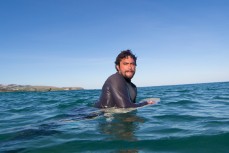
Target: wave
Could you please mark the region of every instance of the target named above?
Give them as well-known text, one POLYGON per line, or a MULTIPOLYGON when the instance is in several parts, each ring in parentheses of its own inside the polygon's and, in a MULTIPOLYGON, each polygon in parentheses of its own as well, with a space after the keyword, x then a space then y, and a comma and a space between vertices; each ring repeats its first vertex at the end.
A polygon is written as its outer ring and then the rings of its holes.
POLYGON ((229 143, 229 133, 223 133, 215 135, 204 135, 185 137, 170 137, 162 139, 146 140, 134 140, 130 141, 122 140, 112 140, 102 141, 98 139, 87 140, 83 139, 82 140, 78 139, 74 140, 66 141, 60 144, 61 143, 54 144, 50 146, 37 147, 35 146, 26 151, 27 152, 61 152, 61 150, 65 152, 123 152, 157 152, 161 153, 168 152, 173 153, 182 152, 187 153, 200 152, 204 152, 211 153, 220 152, 224 153, 228 152, 229 148, 228 141, 229 143))

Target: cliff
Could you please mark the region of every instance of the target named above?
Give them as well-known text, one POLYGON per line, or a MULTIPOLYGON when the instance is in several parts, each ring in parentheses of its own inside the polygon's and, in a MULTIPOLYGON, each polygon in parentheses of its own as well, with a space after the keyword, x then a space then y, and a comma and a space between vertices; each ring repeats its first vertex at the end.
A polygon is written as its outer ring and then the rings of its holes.
POLYGON ((83 88, 81 87, 63 87, 47 86, 38 86, 24 85, 20 85, 14 84, 4 85, 0 84, 0 92, 17 92, 34 91, 56 91, 73 90, 83 90, 83 88))

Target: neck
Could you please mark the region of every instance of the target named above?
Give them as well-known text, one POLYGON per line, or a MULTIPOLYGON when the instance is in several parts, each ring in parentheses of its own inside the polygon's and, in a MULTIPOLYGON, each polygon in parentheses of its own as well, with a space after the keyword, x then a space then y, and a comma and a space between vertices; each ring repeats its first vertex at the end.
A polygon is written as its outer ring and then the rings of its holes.
POLYGON ((131 81, 131 79, 129 78, 127 78, 123 76, 123 77, 126 81, 130 83, 131 81))

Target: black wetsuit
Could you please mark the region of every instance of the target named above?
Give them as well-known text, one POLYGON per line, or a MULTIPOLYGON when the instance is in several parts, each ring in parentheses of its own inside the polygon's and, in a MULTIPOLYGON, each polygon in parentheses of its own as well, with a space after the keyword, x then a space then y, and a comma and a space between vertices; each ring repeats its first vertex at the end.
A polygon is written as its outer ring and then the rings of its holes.
POLYGON ((109 77, 106 81, 103 86, 101 95, 99 100, 95 105, 96 107, 101 108, 106 108, 113 107, 122 108, 139 107, 147 104, 147 102, 141 103, 135 103, 136 101, 137 89, 135 85, 129 80, 126 79, 121 75, 117 72, 109 77))

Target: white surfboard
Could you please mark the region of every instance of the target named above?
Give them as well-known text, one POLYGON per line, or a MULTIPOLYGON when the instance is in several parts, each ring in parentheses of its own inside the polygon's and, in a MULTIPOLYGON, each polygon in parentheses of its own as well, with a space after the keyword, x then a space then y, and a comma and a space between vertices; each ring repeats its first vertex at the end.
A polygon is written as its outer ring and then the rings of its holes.
MULTIPOLYGON (((113 119, 113 115, 116 114, 118 114, 127 113, 137 109, 142 109, 140 108, 151 106, 155 104, 148 104, 150 105, 145 105, 141 107, 133 108, 118 108, 114 107, 110 108, 100 109, 95 111, 89 112, 89 114, 85 116, 79 117, 78 116, 70 118, 71 119, 63 119, 60 121, 65 122, 73 122, 81 120, 90 119, 94 119, 100 116, 105 116, 107 121, 109 121, 113 119)), ((159 101, 160 103, 160 98, 145 98, 147 99, 142 99, 139 103, 147 101, 154 101, 156 105, 159 101)))
MULTIPOLYGON (((106 113, 125 113, 138 109, 149 106, 152 106, 150 105, 143 105, 145 106, 134 108, 116 108, 114 107, 110 108, 102 109, 100 110, 106 113)), ((160 98, 147 98, 142 100, 139 102, 139 103, 147 101, 147 102, 150 101, 154 101, 155 103, 156 104, 160 102, 160 98)), ((152 105, 154 105, 153 103, 152 105)))

